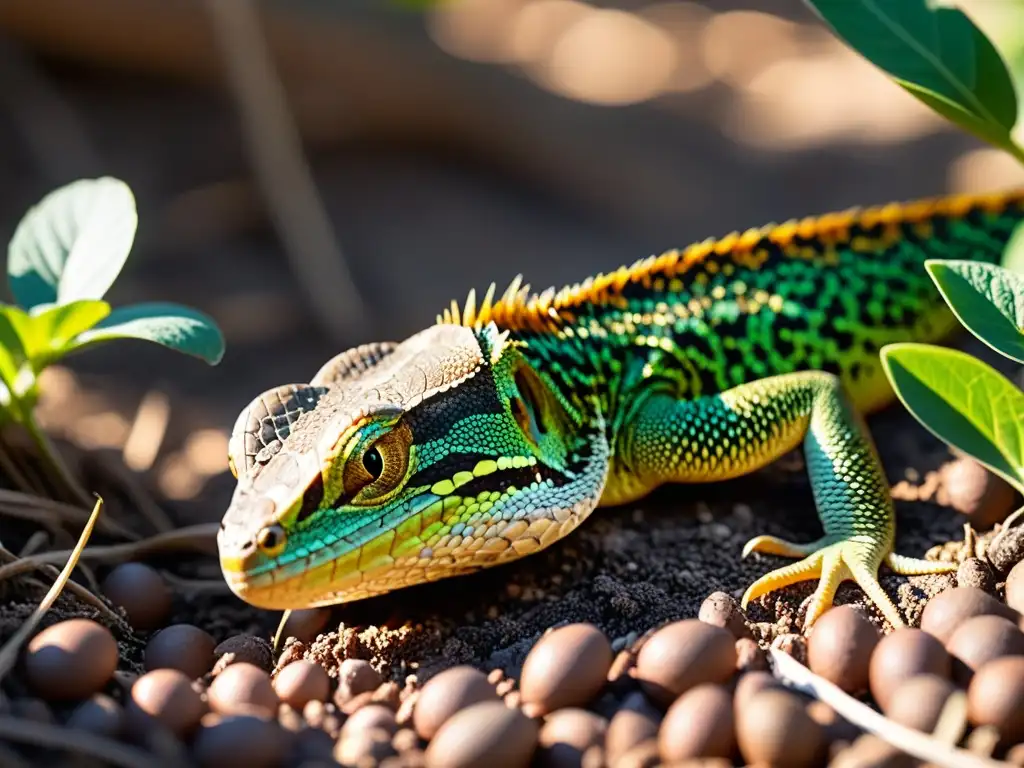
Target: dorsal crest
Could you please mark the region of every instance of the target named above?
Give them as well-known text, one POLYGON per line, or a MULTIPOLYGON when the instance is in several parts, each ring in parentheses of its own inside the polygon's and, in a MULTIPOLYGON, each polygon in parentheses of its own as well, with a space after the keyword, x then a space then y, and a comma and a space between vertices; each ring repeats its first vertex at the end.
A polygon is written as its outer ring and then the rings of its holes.
POLYGON ((478 305, 475 290, 471 290, 463 307, 455 301, 437 317, 438 324, 453 324, 480 329, 492 323, 505 330, 554 331, 574 319, 576 310, 583 305, 606 306, 621 300, 625 286, 639 283, 649 288, 659 281, 683 280, 706 264, 708 271, 729 271, 737 266, 758 269, 772 250, 797 259, 834 258, 839 247, 868 251, 883 250, 901 237, 903 226, 919 226, 921 236, 927 236, 933 220, 962 218, 977 211, 998 215, 1011 206, 1024 206, 1024 189, 984 194, 950 196, 846 210, 731 233, 719 239, 709 238, 680 250, 676 249, 645 258, 606 274, 600 274, 573 285, 533 293, 519 274, 497 300, 493 282, 478 305), (865 232, 878 232, 875 237, 866 237, 865 232))

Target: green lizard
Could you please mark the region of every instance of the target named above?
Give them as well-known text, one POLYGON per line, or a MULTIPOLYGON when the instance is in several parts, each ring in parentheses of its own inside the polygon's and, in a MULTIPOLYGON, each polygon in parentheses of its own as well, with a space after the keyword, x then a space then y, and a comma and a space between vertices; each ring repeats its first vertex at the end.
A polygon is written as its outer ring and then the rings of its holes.
POLYGON ((894 552, 895 512, 886 477, 861 416, 891 402, 893 395, 878 361, 878 349, 891 341, 939 341, 956 325, 923 268, 925 257, 998 259, 1015 224, 1024 218, 1024 192, 950 197, 832 214, 730 235, 645 260, 575 286, 533 294, 517 280, 495 301, 493 284, 479 306, 472 292, 462 310, 454 301, 434 325, 402 342, 366 344, 333 358, 306 384, 285 385, 261 394, 240 414, 231 437, 228 462, 239 481, 219 534, 220 562, 228 584, 241 599, 266 609, 296 609, 345 602, 514 560, 549 546, 574 530, 596 507, 629 503, 665 483, 715 481, 747 474, 802 444, 824 536, 806 544, 759 535, 742 550, 802 558, 753 582, 742 603, 797 581, 819 579, 804 622, 807 628, 831 605, 839 582, 852 578, 895 627, 904 622, 877 579, 882 562, 901 575, 951 571, 954 565, 905 557, 894 552))

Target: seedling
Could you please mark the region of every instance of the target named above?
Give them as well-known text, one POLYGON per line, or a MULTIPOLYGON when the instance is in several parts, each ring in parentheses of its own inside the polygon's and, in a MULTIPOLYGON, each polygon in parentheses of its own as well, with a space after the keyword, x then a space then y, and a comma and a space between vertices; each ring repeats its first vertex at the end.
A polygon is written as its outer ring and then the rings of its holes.
MULTIPOLYGON (((91 498, 77 483, 36 421, 33 411, 39 396, 39 376, 45 368, 71 354, 118 339, 138 339, 153 342, 199 358, 214 366, 224 356, 224 337, 212 319, 195 309, 171 303, 147 303, 115 308, 102 299, 122 270, 133 243, 137 225, 136 203, 129 187, 121 180, 105 177, 75 181, 50 193, 24 215, 9 244, 7 269, 9 286, 16 304, 0 304, 0 429, 18 424, 29 434, 55 478, 80 501, 91 506, 91 498)), ((5 447, 0 444, 0 466, 25 490, 36 490, 5 447)))

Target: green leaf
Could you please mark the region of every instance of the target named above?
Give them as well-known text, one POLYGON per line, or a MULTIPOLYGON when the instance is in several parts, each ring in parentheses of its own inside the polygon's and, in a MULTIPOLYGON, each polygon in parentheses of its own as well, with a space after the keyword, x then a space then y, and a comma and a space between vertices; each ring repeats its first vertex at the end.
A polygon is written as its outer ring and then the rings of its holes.
POLYGON ((93 328, 80 334, 68 347, 76 349, 116 339, 136 339, 154 342, 181 352, 198 357, 212 365, 217 364, 223 357, 225 344, 223 336, 216 324, 209 316, 190 307, 169 303, 147 303, 113 310, 108 317, 93 328))
POLYGON ((998 352, 1020 363, 1024 363, 1024 275, 1020 275, 996 265, 962 260, 929 260, 924 264, 944 298, 962 324, 976 336, 998 352))
POLYGON ((882 365, 899 398, 915 418, 940 439, 975 458, 1024 492, 1024 394, 1011 382, 985 363, 959 350, 917 343, 889 344, 881 350, 882 365))
POLYGON ((1018 117, 1017 98, 1012 79, 1000 54, 980 29, 960 9, 940 6, 933 0, 805 0, 843 40, 913 95, 950 120, 994 145, 1007 149, 1020 158, 1024 157, 1021 149, 1014 144, 1010 134, 1018 117))
POLYGON ((1002 264, 1005 268, 1015 273, 1024 275, 1024 221, 1016 226, 1011 236, 1003 253, 1002 264))
POLYGON ((16 230, 8 249, 8 277, 11 290, 19 304, 26 309, 49 303, 67 303, 81 299, 101 299, 119 274, 131 249, 137 225, 137 214, 133 194, 125 182, 109 177, 75 181, 50 193, 26 213, 16 230))

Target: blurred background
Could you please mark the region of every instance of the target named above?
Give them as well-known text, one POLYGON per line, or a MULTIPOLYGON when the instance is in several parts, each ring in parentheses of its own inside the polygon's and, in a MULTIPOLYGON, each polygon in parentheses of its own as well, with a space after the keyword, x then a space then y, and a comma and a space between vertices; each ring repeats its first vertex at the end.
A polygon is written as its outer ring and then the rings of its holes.
MULTIPOLYGON (((328 357, 359 342, 402 338, 432 322, 450 300, 522 273, 535 288, 571 282, 650 254, 736 229, 862 204, 1023 184, 1024 170, 942 121, 836 39, 800 0, 590 0, 174 0, 6 0, 0 4, 0 236, 6 243, 24 211, 51 189, 79 177, 113 175, 128 181, 137 198, 141 223, 133 254, 108 298, 114 304, 155 300, 183 301, 212 314, 226 333, 228 354, 216 369, 157 347, 125 342, 91 351, 48 373, 39 417, 50 431, 83 447, 121 456, 186 523, 219 519, 233 487, 225 456, 228 431, 241 408, 263 388, 307 379, 328 357)), ((994 40, 1024 80, 1024 0, 963 0, 959 3, 994 40)))

